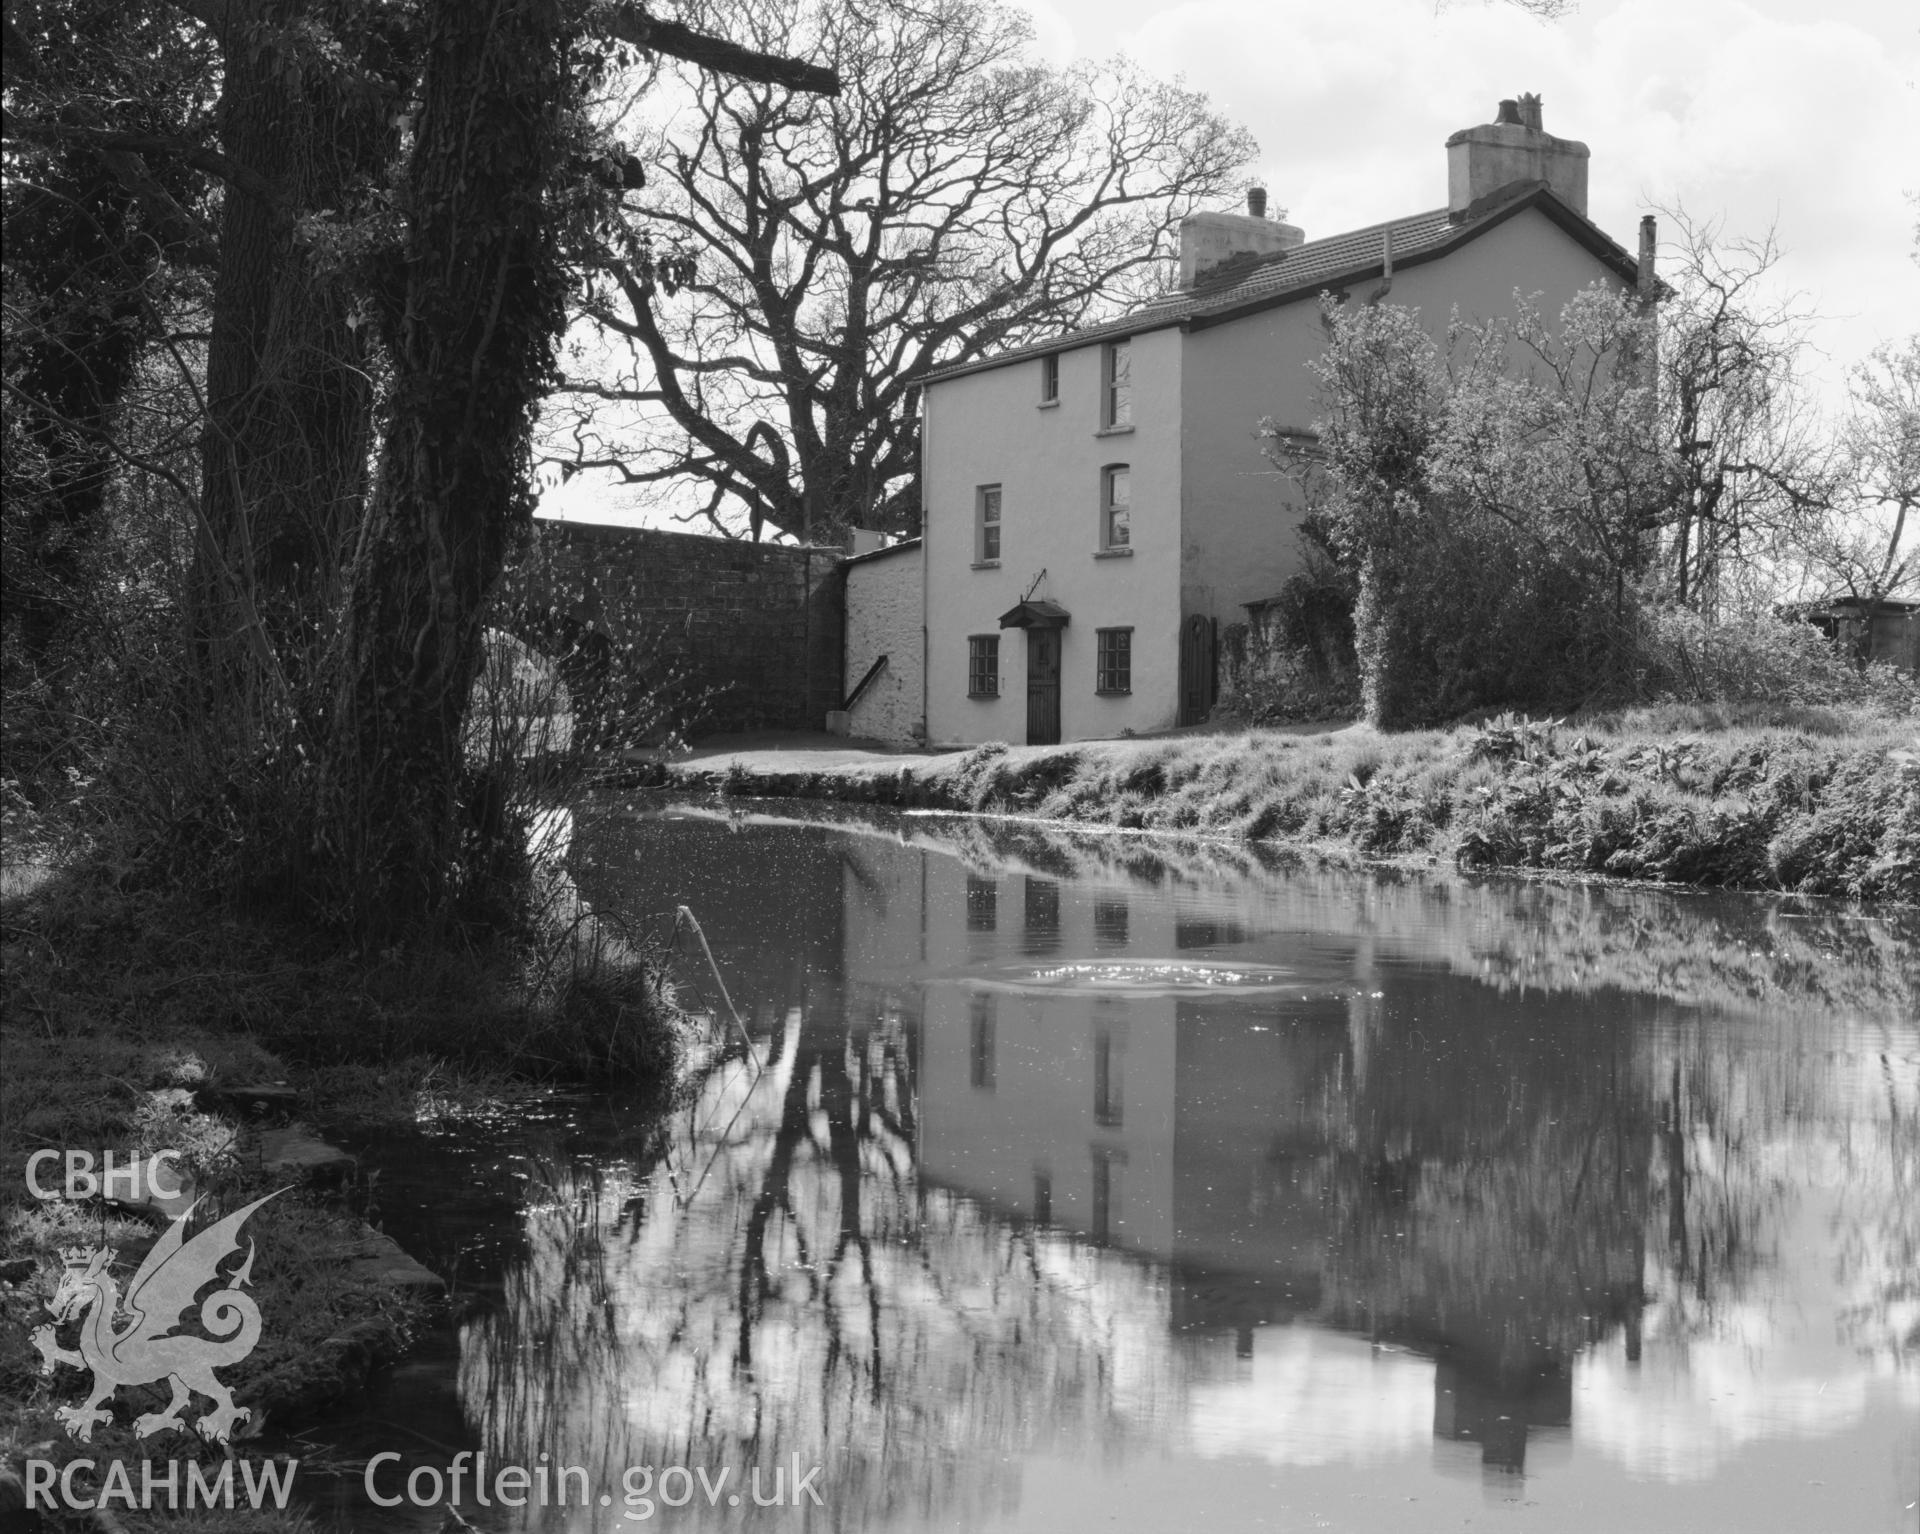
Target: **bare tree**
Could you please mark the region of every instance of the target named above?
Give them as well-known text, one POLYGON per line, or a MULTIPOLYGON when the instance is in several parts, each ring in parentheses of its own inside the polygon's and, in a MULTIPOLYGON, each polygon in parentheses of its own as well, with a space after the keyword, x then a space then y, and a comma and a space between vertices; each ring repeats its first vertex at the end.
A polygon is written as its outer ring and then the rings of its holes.
POLYGON ((846 86, 833 100, 681 69, 677 114, 637 143, 651 182, 607 239, 587 283, 586 317, 594 328, 548 417, 548 450, 566 469, 605 468, 667 496, 691 481, 704 499, 682 519, 817 539, 852 525, 907 530, 918 524, 916 374, 1062 331, 1159 291, 1183 215, 1228 191, 1255 145, 1194 92, 1152 80, 1125 63, 1060 71, 1030 61, 1031 23, 995 0, 922 0, 883 7, 812 0, 707 0, 694 17, 709 31, 829 62, 846 86), (648 240, 654 230, 672 237, 677 259, 664 263, 648 240), (690 288, 657 280, 687 274, 698 273, 690 288))
POLYGON ((1674 207, 1661 213, 1677 234, 1667 272, 1659 338, 1661 409, 1674 464, 1664 548, 1666 577, 1675 601, 1711 612, 1723 585, 1739 568, 1774 560, 1801 543, 1831 503, 1835 465, 1813 402, 1799 385, 1812 315, 1795 296, 1773 292, 1774 273, 1782 253, 1772 230, 1758 238, 1732 237, 1674 207))
POLYGON ((1882 343, 1850 371, 1850 412, 1839 435, 1844 468, 1841 492, 1831 513, 1807 540, 1804 553, 1809 575, 1829 596, 1846 596, 1872 603, 1912 592, 1920 577, 1920 336, 1912 336, 1902 345, 1882 343))

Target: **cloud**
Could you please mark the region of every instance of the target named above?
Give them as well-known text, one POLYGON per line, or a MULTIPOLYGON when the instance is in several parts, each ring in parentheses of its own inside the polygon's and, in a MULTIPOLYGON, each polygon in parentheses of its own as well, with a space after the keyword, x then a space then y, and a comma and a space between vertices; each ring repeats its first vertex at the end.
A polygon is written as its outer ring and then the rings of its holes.
MULTIPOLYGON (((1780 276, 1825 315, 1815 340, 1837 359, 1830 375, 1879 340, 1920 330, 1920 271, 1911 260, 1915 211, 1904 195, 1920 187, 1920 93, 1912 85, 1920 59, 1910 28, 1888 29, 1891 43, 1860 20, 1810 20, 1769 14, 1746 0, 1592 0, 1569 21, 1542 25, 1508 6, 1458 6, 1435 12, 1429 0, 1371 0, 1366 9, 1246 0, 1191 0, 1155 12, 1120 44, 1155 71, 1182 75, 1252 129, 1262 144, 1260 169, 1276 200, 1315 238, 1444 202, 1446 135, 1491 118, 1498 99, 1531 89, 1545 96, 1547 128, 1592 146, 1590 215, 1630 248, 1640 212, 1673 202, 1740 235, 1759 235, 1775 224, 1786 253, 1780 276)), ((1064 5, 1066 21, 1095 36, 1075 4, 1064 5)))
POLYGON ((1034 54, 1040 60, 1057 67, 1064 66, 1081 53, 1075 29, 1058 7, 1045 0, 1032 0, 1020 7, 1031 17, 1035 27, 1034 54))
POLYGON ((1186 1424, 1196 1453, 1207 1459, 1256 1458, 1277 1466, 1375 1462, 1424 1450, 1433 1436, 1435 1366, 1431 1358, 1374 1348, 1364 1339, 1302 1327, 1263 1329, 1252 1360, 1238 1377, 1202 1381, 1191 1388, 1186 1424))

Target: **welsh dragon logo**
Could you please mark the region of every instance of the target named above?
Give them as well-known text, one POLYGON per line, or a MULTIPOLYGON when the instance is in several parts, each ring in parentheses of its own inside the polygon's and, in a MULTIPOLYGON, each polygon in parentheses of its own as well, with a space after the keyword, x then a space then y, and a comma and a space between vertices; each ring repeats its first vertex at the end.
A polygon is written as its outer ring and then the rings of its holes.
POLYGON ((282 1189, 242 1208, 188 1239, 185 1232, 198 1201, 171 1223, 136 1271, 123 1298, 110 1271, 114 1250, 79 1247, 64 1251, 64 1275, 47 1307, 55 1322, 38 1327, 30 1339, 43 1357, 41 1374, 51 1374, 59 1363, 93 1370, 93 1387, 85 1404, 59 1408, 55 1415, 75 1439, 90 1441, 94 1427, 112 1418, 103 1404, 118 1386, 169 1382, 173 1396, 166 1410, 141 1414, 134 1423, 136 1437, 187 1427, 180 1414, 196 1393, 215 1403, 194 1425, 203 1440, 227 1443, 236 1424, 250 1418, 212 1371, 244 1359, 254 1348, 261 1334, 261 1315, 253 1298, 241 1291, 249 1284, 255 1251, 249 1240, 245 1261, 199 1307, 199 1319, 210 1338, 179 1333, 183 1316, 206 1285, 221 1278, 219 1265, 240 1248, 239 1229, 246 1219, 282 1189), (55 1327, 82 1316, 78 1352, 64 1348, 55 1341, 55 1327), (120 1315, 127 1319, 117 1331, 113 1323, 120 1315))

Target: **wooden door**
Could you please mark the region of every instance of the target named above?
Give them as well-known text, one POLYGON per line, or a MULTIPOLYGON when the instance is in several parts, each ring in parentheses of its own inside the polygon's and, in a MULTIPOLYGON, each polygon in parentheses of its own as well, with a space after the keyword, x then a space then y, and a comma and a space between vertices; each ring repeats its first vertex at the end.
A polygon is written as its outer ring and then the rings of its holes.
POLYGON ((1036 628, 1027 629, 1028 684, 1027 743, 1037 745, 1058 743, 1061 738, 1060 715, 1061 633, 1057 628, 1036 628))
POLYGON ((1213 620, 1205 615, 1195 613, 1184 621, 1181 631, 1179 724, 1184 725, 1197 724, 1205 721, 1215 701, 1215 654, 1213 620))

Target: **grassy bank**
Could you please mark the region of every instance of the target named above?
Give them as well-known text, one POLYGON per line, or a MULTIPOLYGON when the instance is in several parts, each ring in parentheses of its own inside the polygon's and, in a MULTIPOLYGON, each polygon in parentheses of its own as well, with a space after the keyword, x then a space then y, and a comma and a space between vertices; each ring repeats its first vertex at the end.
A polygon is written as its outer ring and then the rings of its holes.
POLYGON ((735 794, 811 797, 990 813, 1346 849, 1371 857, 1431 856, 1470 867, 1550 870, 1670 884, 1920 902, 1920 741, 1913 727, 1834 710, 1770 711, 1667 705, 1566 724, 1512 718, 1437 730, 1383 734, 1357 727, 1316 735, 1256 732, 1039 748, 992 745, 904 766, 880 760, 787 772, 773 760, 720 773, 676 768, 676 781, 735 794))
MULTIPOLYGON (((132 1416, 165 1406, 166 1387, 123 1387, 90 1445, 72 1441, 53 1413, 85 1395, 86 1374, 65 1367, 47 1378, 30 1340, 62 1275, 64 1248, 111 1246, 123 1286, 166 1221, 92 1200, 39 1202, 21 1174, 36 1149, 180 1153, 196 1190, 229 1211, 295 1178, 261 1162, 266 1130, 353 1127, 487 1109, 537 1083, 613 1077, 665 1090, 676 1077, 683 1024, 661 964, 589 917, 567 886, 557 886, 538 930, 482 949, 352 954, 177 892, 141 887, 108 857, 80 855, 63 864, 15 856, 7 865, 0 958, 5 1007, 0 1029, 0 1148, 8 1174, 0 1186, 0 1459, 16 1477, 27 1458, 124 1460, 137 1488, 141 1461, 201 1456, 216 1464, 221 1452, 177 1432, 137 1441, 132 1416)), ((341 1184, 298 1188, 261 1208, 245 1227, 258 1252, 250 1280, 265 1321, 258 1347, 220 1375, 254 1416, 235 1438, 243 1457, 254 1459, 303 1414, 355 1389, 373 1367, 399 1353, 422 1322, 431 1296, 384 1281, 369 1261, 360 1185, 351 1175, 341 1184)), ((205 1526, 272 1530, 281 1521, 244 1511, 205 1526)), ((167 1526, 166 1520, 115 1509, 125 1529, 167 1526)), ((0 1514, 17 1483, 0 1473, 0 1514)))
MULTIPOLYGON (((287 1181, 262 1167, 254 1127, 242 1112, 222 1111, 222 1092, 283 1077, 283 1064, 243 1037, 216 1031, 168 1030, 148 1040, 108 1026, 66 1035, 10 1024, 4 1043, 6 1074, 0 1102, 9 1179, 3 1206, 6 1285, 0 1292, 0 1451, 11 1477, 24 1476, 27 1460, 96 1462, 76 1485, 99 1489, 110 1462, 120 1461, 137 1489, 147 1461, 164 1478, 168 1461, 197 1460, 213 1475, 224 1453, 189 1433, 136 1438, 130 1419, 167 1403, 164 1384, 120 1389, 113 1420, 95 1429, 90 1442, 74 1441, 54 1413, 86 1395, 87 1372, 64 1367, 49 1375, 30 1340, 62 1275, 64 1249, 110 1247, 122 1287, 165 1228, 166 1218, 94 1200, 39 1202, 27 1196, 19 1172, 31 1151, 43 1147, 132 1152, 177 1151, 194 1192, 231 1211, 287 1181)), ((221 1370, 221 1378, 250 1416, 235 1430, 234 1449, 248 1463, 270 1459, 267 1446, 302 1413, 348 1393, 379 1363, 399 1354, 427 1318, 431 1293, 387 1284, 356 1259, 371 1235, 350 1194, 297 1188, 259 1209, 244 1230, 256 1253, 248 1284, 264 1318, 259 1343, 246 1358, 221 1370)), ((216 1515, 251 1530, 298 1526, 298 1509, 216 1515)), ((115 1510, 119 1525, 130 1530, 164 1527, 167 1520, 143 1510, 115 1510)), ((189 1422, 212 1403, 197 1398, 187 1413, 189 1422)))

